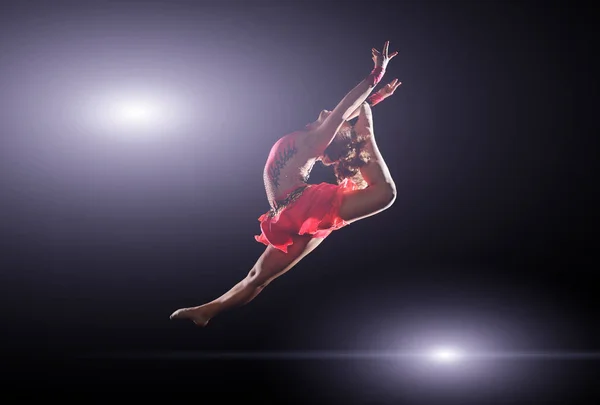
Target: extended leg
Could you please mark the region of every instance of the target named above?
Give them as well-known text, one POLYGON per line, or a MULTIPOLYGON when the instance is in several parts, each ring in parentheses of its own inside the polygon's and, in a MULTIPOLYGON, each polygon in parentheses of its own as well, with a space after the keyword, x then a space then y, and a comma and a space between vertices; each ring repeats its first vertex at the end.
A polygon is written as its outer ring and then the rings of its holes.
POLYGON ((314 239, 308 236, 294 236, 294 243, 288 248, 288 253, 283 253, 269 245, 245 278, 220 297, 208 303, 197 307, 180 309, 171 314, 171 319, 189 319, 200 326, 204 326, 216 315, 226 310, 246 304, 255 298, 271 281, 288 271, 320 244, 324 239, 314 239))

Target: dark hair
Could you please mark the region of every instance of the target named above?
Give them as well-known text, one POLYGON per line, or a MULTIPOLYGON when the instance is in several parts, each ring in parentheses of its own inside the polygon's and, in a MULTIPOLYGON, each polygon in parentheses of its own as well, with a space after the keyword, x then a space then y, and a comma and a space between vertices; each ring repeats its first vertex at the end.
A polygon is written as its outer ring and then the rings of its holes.
POLYGON ((325 151, 324 155, 332 161, 334 166, 334 172, 339 184, 346 178, 350 178, 362 188, 366 187, 366 183, 360 173, 360 168, 368 163, 370 159, 370 155, 365 149, 367 141, 366 137, 358 135, 352 127, 350 130, 346 130, 339 133, 325 151))

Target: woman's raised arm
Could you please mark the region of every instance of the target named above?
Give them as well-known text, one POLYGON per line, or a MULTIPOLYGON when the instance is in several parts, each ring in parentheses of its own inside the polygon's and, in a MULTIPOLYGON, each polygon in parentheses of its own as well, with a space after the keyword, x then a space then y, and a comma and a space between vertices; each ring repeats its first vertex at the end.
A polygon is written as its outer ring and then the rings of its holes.
MULTIPOLYGON (((397 80, 399 79, 395 79, 386 85, 376 92, 371 94, 366 101, 371 107, 373 107, 382 101, 394 94, 395 91, 402 83, 397 80)), ((346 119, 349 121, 359 116, 359 114, 362 104, 346 119)))
POLYGON ((372 50, 373 59, 375 66, 371 73, 348 93, 338 104, 331 113, 313 132, 311 138, 312 146, 318 151, 323 151, 329 144, 332 140, 342 124, 364 103, 372 91, 382 78, 390 60, 398 54, 398 51, 388 56, 389 40, 384 45, 382 52, 377 51, 374 47, 372 50))

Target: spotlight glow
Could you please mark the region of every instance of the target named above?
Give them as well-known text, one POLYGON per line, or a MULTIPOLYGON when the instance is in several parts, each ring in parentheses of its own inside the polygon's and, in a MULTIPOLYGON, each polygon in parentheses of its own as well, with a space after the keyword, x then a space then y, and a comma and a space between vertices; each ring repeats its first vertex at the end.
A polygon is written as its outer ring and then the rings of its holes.
POLYGON ((130 128, 151 127, 160 123, 165 119, 166 110, 165 106, 161 106, 159 102, 150 98, 131 98, 127 99, 116 99, 107 106, 107 119, 119 126, 130 128))
POLYGON ((110 90, 96 89, 90 89, 86 102, 82 110, 89 128, 105 134, 117 134, 129 138, 127 135, 141 135, 145 138, 152 134, 166 133, 172 134, 182 129, 190 116, 188 109, 183 104, 185 98, 182 94, 156 86, 156 88, 140 88, 128 88, 124 86, 120 90, 115 87, 110 90))
POLYGON ((443 347, 445 348, 438 348, 432 351, 430 355, 431 359, 437 362, 444 363, 452 363, 457 361, 462 358, 462 354, 458 351, 456 349, 443 347))
POLYGON ((114 118, 121 122, 126 124, 129 123, 135 124, 146 123, 148 122, 159 113, 157 106, 151 103, 146 103, 133 100, 135 101, 126 102, 119 105, 118 104, 113 107, 113 114, 114 118))

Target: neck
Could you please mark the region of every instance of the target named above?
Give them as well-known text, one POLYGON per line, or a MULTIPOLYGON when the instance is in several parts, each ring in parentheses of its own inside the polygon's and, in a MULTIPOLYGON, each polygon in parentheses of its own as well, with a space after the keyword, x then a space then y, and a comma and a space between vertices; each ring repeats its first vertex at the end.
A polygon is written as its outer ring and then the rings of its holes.
POLYGON ((317 121, 316 121, 308 124, 306 124, 305 129, 311 130, 316 128, 321 124, 317 121))

